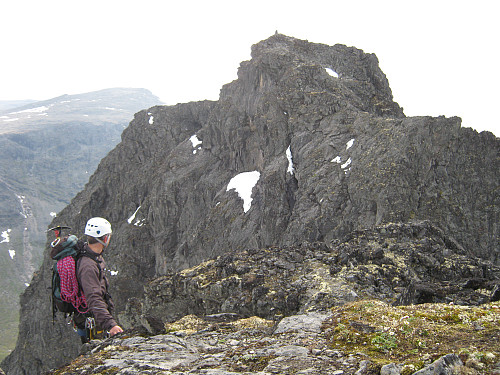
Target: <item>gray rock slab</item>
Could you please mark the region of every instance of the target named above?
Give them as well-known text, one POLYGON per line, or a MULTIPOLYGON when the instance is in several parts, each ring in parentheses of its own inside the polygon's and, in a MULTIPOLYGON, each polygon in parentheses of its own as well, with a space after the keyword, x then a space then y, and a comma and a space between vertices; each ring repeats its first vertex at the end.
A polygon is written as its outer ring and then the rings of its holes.
POLYGON ((276 334, 291 332, 297 331, 298 332, 302 331, 316 333, 320 333, 322 323, 332 315, 325 312, 312 312, 306 314, 298 315, 287 317, 281 320, 274 332, 276 334))
POLYGON ((459 357, 455 354, 449 354, 440 358, 428 366, 414 373, 413 375, 453 375, 457 373, 456 371, 458 367, 462 366, 463 364, 459 357))

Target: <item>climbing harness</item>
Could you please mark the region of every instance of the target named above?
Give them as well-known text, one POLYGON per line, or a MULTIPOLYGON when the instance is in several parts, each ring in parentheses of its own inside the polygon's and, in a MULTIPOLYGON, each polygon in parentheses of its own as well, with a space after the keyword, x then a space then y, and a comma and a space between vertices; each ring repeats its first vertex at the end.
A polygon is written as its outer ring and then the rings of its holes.
POLYGON ((89 340, 100 339, 104 338, 107 335, 104 335, 104 331, 101 329, 102 330, 97 330, 97 328, 94 317, 90 316, 92 317, 87 317, 85 324, 86 332, 87 330, 89 340))
POLYGON ((87 317, 87 318, 85 322, 85 327, 88 333, 88 336, 90 340, 94 339, 96 332, 95 319, 92 317, 87 317))

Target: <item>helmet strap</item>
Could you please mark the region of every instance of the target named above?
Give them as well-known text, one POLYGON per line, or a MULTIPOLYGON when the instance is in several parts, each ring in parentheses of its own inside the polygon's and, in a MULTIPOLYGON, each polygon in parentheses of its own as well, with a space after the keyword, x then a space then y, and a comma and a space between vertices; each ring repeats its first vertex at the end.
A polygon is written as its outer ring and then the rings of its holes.
POLYGON ((103 241, 98 238, 96 238, 97 242, 98 242, 104 246, 106 248, 108 245, 110 241, 110 234, 106 234, 108 235, 105 235, 105 241, 103 241))

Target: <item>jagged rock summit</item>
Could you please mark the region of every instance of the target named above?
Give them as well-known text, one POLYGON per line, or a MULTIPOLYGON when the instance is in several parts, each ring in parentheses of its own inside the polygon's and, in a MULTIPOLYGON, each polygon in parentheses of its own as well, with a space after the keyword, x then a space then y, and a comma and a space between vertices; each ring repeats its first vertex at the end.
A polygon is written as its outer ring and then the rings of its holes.
MULTIPOLYGON (((222 87, 219 100, 153 107, 138 113, 122 135, 122 142, 104 158, 86 186, 52 223, 83 229, 86 220, 92 216, 105 216, 113 223, 113 241, 107 252, 114 298, 123 321, 133 324, 141 307, 144 288, 151 281, 196 265, 223 254, 275 247, 280 249, 306 242, 332 244, 359 231, 394 223, 426 220, 444 233, 448 248, 489 265, 498 264, 498 202, 499 141, 493 134, 460 128, 460 118, 406 117, 398 104, 394 102, 387 78, 379 68, 376 56, 351 47, 316 44, 278 34, 252 46, 252 60, 241 63, 237 80, 222 87)), ((17 348, 3 364, 12 374, 33 373, 58 366, 75 357, 78 352, 77 340, 60 322, 52 325, 48 300, 51 260, 47 258, 22 298, 22 320, 17 348)), ((415 286, 387 284, 372 280, 387 288, 383 293, 394 298, 419 299, 415 286)), ((415 269, 417 282, 427 282, 430 276, 426 269, 437 269, 433 259, 415 269)), ((370 243, 367 239, 352 254, 359 262, 369 260, 370 243)), ((433 249, 432 241, 415 247, 424 254, 433 249)), ((497 273, 485 275, 478 272, 490 286, 497 273)), ((219 307, 227 313, 239 304, 228 303, 219 307)), ((339 260, 338 269, 350 265, 339 260)), ((437 259, 441 259, 451 252, 443 251, 437 259)), ((149 307, 161 311, 162 305, 149 307)))

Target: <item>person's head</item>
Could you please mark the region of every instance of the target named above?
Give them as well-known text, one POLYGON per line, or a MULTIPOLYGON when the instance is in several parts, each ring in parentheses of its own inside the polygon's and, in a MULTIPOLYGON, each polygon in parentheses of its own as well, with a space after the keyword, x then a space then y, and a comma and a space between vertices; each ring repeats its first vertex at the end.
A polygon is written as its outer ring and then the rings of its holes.
POLYGON ((95 217, 88 220, 85 229, 85 235, 87 235, 87 240, 89 245, 100 243, 105 247, 107 247, 109 243, 112 232, 111 225, 106 219, 99 217, 95 217))

